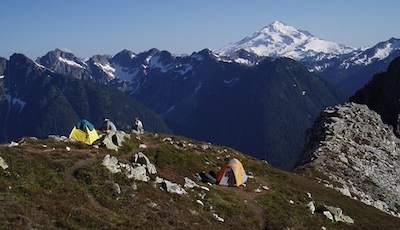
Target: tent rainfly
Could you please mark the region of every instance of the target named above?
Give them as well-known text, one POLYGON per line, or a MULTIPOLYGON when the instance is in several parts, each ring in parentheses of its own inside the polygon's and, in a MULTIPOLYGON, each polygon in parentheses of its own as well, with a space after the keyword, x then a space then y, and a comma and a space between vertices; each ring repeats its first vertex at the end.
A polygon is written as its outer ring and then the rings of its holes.
POLYGON ((248 178, 244 169, 241 163, 238 159, 234 158, 230 160, 229 161, 229 162, 223 166, 217 175, 217 184, 227 186, 237 186, 237 187, 245 183, 247 183, 246 182, 248 178))
POLYGON ((85 119, 80 119, 82 120, 78 121, 71 131, 69 137, 69 138, 77 140, 90 145, 99 138, 99 136, 96 130, 92 124, 88 121, 85 119))

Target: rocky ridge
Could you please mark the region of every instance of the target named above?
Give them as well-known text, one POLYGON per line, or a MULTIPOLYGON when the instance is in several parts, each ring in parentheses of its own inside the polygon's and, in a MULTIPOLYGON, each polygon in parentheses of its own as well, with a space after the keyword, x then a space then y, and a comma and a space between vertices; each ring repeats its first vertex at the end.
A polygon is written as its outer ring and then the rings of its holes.
POLYGON ((400 163, 399 159, 400 141, 393 133, 392 127, 383 123, 380 116, 365 105, 349 103, 326 108, 309 131, 306 148, 303 156, 298 164, 297 172, 312 174, 317 177, 319 182, 340 192, 345 195, 377 208, 394 216, 400 217, 400 163))

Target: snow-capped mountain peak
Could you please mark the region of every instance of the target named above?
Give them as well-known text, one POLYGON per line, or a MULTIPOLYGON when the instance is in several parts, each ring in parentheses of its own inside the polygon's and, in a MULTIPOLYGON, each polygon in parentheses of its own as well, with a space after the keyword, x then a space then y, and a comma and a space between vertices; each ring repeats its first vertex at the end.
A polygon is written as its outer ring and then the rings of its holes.
POLYGON ((292 58, 298 60, 321 53, 338 54, 348 53, 353 51, 356 49, 338 44, 337 43, 320 39, 314 36, 309 32, 297 29, 293 26, 289 26, 280 21, 276 21, 249 36, 243 39, 238 42, 229 44, 216 52, 222 55, 229 56, 241 49, 243 49, 249 52, 257 54, 259 56, 265 56, 274 57, 283 56, 292 58))
POLYGON ((306 31, 303 31, 299 30, 292 26, 287 25, 284 23, 280 21, 274 21, 274 22, 267 26, 261 29, 258 33, 269 34, 279 34, 277 33, 283 34, 296 36, 300 32, 305 35, 312 37, 313 35, 306 31))

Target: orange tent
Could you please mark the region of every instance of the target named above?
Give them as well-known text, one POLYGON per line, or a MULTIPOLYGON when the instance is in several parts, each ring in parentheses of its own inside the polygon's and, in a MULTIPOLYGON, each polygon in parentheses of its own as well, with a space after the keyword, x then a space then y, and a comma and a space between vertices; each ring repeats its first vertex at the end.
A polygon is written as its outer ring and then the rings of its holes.
POLYGON ((247 179, 248 178, 242 165, 240 161, 239 160, 234 158, 234 159, 229 160, 229 162, 223 166, 217 175, 217 184, 221 185, 230 186, 237 186, 237 187, 245 183, 246 183, 247 179))

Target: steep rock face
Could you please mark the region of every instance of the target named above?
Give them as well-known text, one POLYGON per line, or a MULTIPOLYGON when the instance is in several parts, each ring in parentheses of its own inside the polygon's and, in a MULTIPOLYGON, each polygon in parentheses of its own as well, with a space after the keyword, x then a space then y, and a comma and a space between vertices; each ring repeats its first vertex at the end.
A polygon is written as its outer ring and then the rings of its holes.
POLYGON ((339 191, 345 195, 351 197, 395 216, 400 217, 399 207, 400 203, 400 141, 389 126, 382 123, 380 116, 366 106, 353 103, 329 107, 324 110, 313 127, 308 133, 308 141, 303 155, 298 162, 297 172, 305 173, 317 178, 327 186, 339 191))
POLYGON ((396 136, 400 136, 399 116, 400 118, 400 102, 399 104, 400 96, 400 56, 391 62, 386 72, 383 72, 375 75, 372 81, 368 83, 365 87, 356 92, 356 94, 350 98, 350 101, 357 103, 364 104, 368 105, 368 107, 380 114, 384 122, 394 127, 395 127, 396 136))

